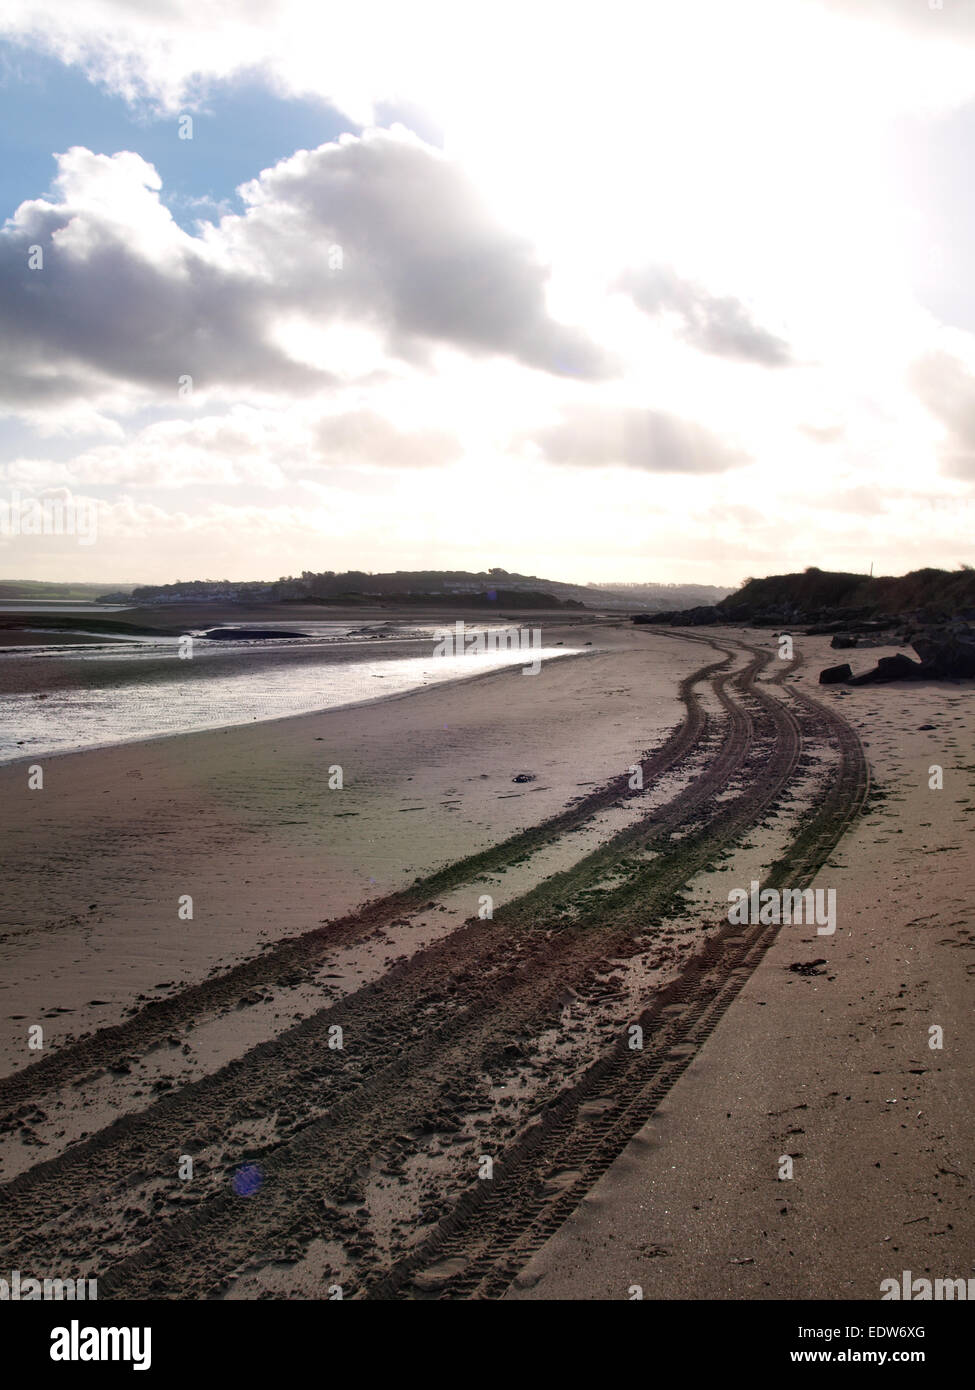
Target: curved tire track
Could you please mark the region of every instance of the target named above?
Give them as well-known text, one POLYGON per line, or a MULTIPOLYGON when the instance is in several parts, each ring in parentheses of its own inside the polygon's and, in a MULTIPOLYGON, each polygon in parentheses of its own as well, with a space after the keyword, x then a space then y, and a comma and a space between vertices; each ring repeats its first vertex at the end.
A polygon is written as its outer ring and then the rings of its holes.
MULTIPOLYGON (((212 1295, 233 1271, 272 1243, 301 1239, 310 1213, 352 1182, 381 1146, 443 1105, 444 1090, 474 1080, 498 1047, 544 1022, 564 985, 590 976, 606 958, 630 947, 651 903, 661 910, 688 877, 767 812, 795 771, 802 747, 799 723, 783 702, 754 684, 769 655, 751 648, 752 662, 736 675, 721 670, 731 658, 703 668, 684 684, 689 719, 662 748, 697 744, 708 722, 693 693, 694 678, 708 674, 728 716, 726 734, 703 776, 647 821, 623 832, 576 867, 585 882, 605 872, 621 855, 660 841, 661 853, 552 936, 549 913, 567 884, 550 881, 503 909, 494 922, 469 924, 339 1004, 333 1005, 216 1074, 181 1090, 0 1188, 0 1242, 18 1240, 17 1259, 40 1267, 64 1238, 57 1219, 67 1205, 77 1213, 96 1201, 101 1188, 174 1170, 176 1146, 218 1134, 243 1114, 322 1087, 325 1110, 261 1156, 266 1187, 245 1203, 223 1191, 210 1197, 140 1248, 134 1231, 107 1276, 98 1271, 104 1294, 134 1297, 212 1295), (772 745, 755 783, 715 810, 709 803, 753 755, 755 717, 772 745), (328 1065, 326 1038, 332 1022, 339 1022, 356 1041, 357 1066, 344 1072, 328 1065), (666 841, 679 826, 686 833, 668 848, 666 841)), ((632 1056, 605 1058, 546 1110, 544 1120, 512 1146, 491 1190, 495 1205, 502 1190, 520 1193, 521 1230, 498 1220, 478 1183, 420 1252, 369 1287, 376 1297, 394 1295, 443 1250, 464 1247, 467 1269, 453 1296, 497 1293, 529 1241, 581 1194, 573 1188, 532 1215, 528 1175, 562 1145, 578 1145, 578 1108, 595 1087, 613 1085, 620 1111, 600 1126, 580 1184, 595 1181, 599 1161, 607 1166, 655 1093, 679 1075, 660 1048, 673 1048, 678 1034, 694 1046, 694 1027, 728 1005, 744 969, 754 968, 756 941, 729 943, 721 931, 646 1013, 646 1028, 659 1033, 649 1054, 639 1054, 644 1074, 649 1056, 658 1060, 660 1072, 635 1084, 632 1056), (724 984, 703 988, 715 970, 724 984)), ((822 846, 853 801, 845 785, 825 798, 816 822, 822 827, 803 850, 810 866, 822 861, 822 846)), ((809 697, 807 705, 853 732, 809 697)), ((88 1236, 97 1250, 97 1219, 88 1236)), ((843 767, 856 762, 847 746, 843 767)))

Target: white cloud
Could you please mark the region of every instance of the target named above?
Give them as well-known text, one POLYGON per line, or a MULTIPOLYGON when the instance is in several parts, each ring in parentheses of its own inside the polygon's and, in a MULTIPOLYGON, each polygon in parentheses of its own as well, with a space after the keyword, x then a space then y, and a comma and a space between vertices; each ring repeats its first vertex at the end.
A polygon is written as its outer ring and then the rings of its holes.
POLYGON ((911 374, 911 382, 920 400, 945 427, 942 455, 948 475, 975 481, 975 375, 960 361, 949 353, 942 351, 929 353, 916 363, 911 374))
POLYGON ((237 406, 225 414, 156 421, 133 433, 121 443, 100 444, 83 451, 67 461, 22 456, 0 465, 0 477, 13 484, 125 487, 170 491, 191 487, 280 489, 297 480, 339 475, 355 469, 432 469, 457 461, 464 451, 457 437, 438 427, 403 427, 373 410, 357 409, 323 412, 316 407, 269 409, 237 406))
POLYGON ((158 539, 155 577, 166 578, 171 541, 280 568, 317 533, 365 568, 380 536, 394 565, 468 562, 539 568, 538 546, 566 573, 585 555, 592 578, 611 578, 620 562, 638 579, 665 559, 686 577, 721 580, 780 560, 784 534, 844 565, 916 553, 908 504, 875 522, 864 500, 893 491, 907 498, 926 469, 946 499, 972 476, 972 337, 949 335, 914 299, 909 245, 928 246, 926 213, 887 177, 884 163, 903 116, 931 122, 975 95, 970 4, 836 0, 648 0, 647 4, 495 6, 265 3, 133 5, 116 0, 8 4, 7 31, 74 62, 127 97, 180 111, 204 101, 211 80, 257 71, 279 92, 317 95, 368 124, 381 100, 420 104, 445 126, 451 159, 401 130, 293 153, 246 184, 244 213, 223 215, 195 239, 170 219, 155 170, 134 153, 63 152, 51 198, 28 201, 0 236, 0 364, 10 408, 48 432, 100 430, 99 442, 61 463, 19 440, 6 477, 112 490, 119 548, 128 522, 158 539), (219 494, 226 510, 170 511, 163 495, 189 486, 219 494), (26 271, 26 247, 45 246, 45 272, 26 271), (194 377, 192 403, 176 398, 178 377, 194 377), (608 488, 602 464, 629 470, 608 488), (152 500, 123 507, 117 489, 152 500), (145 409, 172 417, 145 425, 145 409))

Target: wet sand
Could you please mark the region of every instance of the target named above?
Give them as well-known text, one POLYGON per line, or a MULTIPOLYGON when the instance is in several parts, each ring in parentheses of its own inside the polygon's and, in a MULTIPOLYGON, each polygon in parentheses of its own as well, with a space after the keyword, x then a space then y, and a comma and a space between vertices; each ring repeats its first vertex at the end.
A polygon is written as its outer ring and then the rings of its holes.
POLYGON ((26 1019, 44 1021, 49 1045, 117 1020, 147 993, 156 997, 260 950, 265 944, 345 914, 467 853, 484 849, 557 810, 586 788, 621 771, 680 717, 673 680, 699 658, 693 647, 658 672, 626 624, 552 630, 552 641, 598 641, 604 652, 563 658, 534 676, 501 671, 351 708, 45 758, 45 790, 30 793, 25 763, 0 768, 0 827, 7 864, 0 928, 5 963, 0 976, 0 1059, 5 1070, 36 1060, 25 1047, 26 1019), (179 899, 193 898, 193 920, 179 918, 179 899), (329 767, 343 769, 343 788, 331 790, 329 767), (526 771, 536 780, 518 785, 511 779, 526 771))

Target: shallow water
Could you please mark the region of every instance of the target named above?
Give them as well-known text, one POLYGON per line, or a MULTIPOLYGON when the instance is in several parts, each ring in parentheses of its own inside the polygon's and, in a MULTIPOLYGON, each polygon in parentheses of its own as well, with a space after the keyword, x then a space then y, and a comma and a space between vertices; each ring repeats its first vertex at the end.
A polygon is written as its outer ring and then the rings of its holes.
POLYGON ((0 600, 0 611, 7 613, 32 613, 56 614, 65 613, 87 613, 96 616, 131 610, 132 604, 101 604, 83 601, 69 602, 58 600, 0 600))
POLYGON ((193 678, 181 678, 182 663, 175 657, 176 638, 122 646, 45 649, 9 654, 7 658, 41 662, 46 658, 79 663, 95 677, 99 662, 152 660, 155 665, 164 649, 174 658, 172 679, 127 679, 124 684, 91 684, 39 694, 32 691, 7 694, 0 703, 0 762, 135 741, 141 739, 268 720, 377 699, 416 688, 508 666, 526 667, 536 658, 548 660, 571 653, 572 649, 558 647, 449 656, 433 656, 429 637, 415 639, 424 654, 384 659, 379 649, 362 659, 336 661, 337 645, 347 653, 352 638, 320 635, 311 643, 286 644, 293 651, 301 651, 302 660, 291 663, 277 642, 196 643, 193 678), (277 648, 279 663, 257 662, 250 668, 239 660, 249 647, 266 653, 269 647, 277 648), (231 671, 221 658, 232 653, 238 658, 231 671), (309 647, 322 651, 320 661, 309 647))

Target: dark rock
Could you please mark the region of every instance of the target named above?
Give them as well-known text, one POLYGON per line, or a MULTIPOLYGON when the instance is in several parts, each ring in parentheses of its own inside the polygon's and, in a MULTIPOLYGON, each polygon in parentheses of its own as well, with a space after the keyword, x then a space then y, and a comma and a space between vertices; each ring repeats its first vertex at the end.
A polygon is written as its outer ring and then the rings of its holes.
POLYGON ((852 678, 850 684, 861 685, 877 683, 886 683, 901 680, 912 680, 924 678, 927 673, 920 663, 913 661, 904 654, 899 653, 894 656, 880 658, 874 670, 866 672, 852 678))
POLYGON ((819 677, 819 683, 825 685, 849 682, 852 676, 852 669, 848 663, 823 669, 819 677))
POLYGON ((914 661, 904 653, 898 653, 892 656, 878 658, 877 669, 883 679, 917 679, 921 674, 921 664, 914 661))
POLYGON ((931 636, 915 638, 912 645, 921 658, 925 675, 935 678, 949 678, 954 679, 975 677, 975 641, 971 639, 967 636, 931 636))
POLYGON ((853 635, 843 635, 837 634, 832 639, 830 645, 832 649, 845 649, 856 648, 858 639, 853 635))
POLYGON ((814 960, 805 962, 796 962, 789 965, 788 969, 792 972, 803 976, 816 975, 821 975, 826 972, 820 967, 826 966, 828 963, 825 958, 818 958, 814 960))

